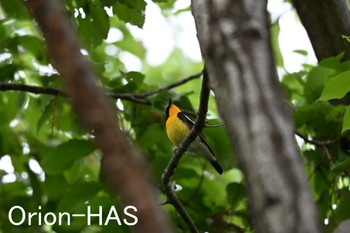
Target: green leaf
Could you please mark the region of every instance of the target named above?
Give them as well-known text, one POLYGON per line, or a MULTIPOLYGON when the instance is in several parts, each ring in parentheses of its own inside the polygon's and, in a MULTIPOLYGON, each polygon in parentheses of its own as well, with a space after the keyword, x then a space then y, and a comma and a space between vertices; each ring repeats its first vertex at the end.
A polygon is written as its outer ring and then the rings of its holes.
POLYGON ((133 82, 137 86, 141 85, 141 84, 143 81, 145 77, 144 74, 140 73, 141 72, 132 71, 125 74, 127 75, 125 77, 128 82, 133 82))
POLYGON ((84 1, 80 4, 83 5, 80 10, 84 9, 85 16, 80 14, 77 16, 76 21, 78 27, 79 33, 84 45, 87 49, 92 50, 101 44, 104 41, 102 40, 107 38, 110 27, 110 19, 103 5, 98 1, 88 1, 88 6, 84 1))
POLYGON ((280 31, 280 26, 278 20, 277 22, 272 24, 271 31, 271 39, 273 46, 274 57, 276 62, 276 65, 283 68, 284 64, 283 58, 281 53, 279 44, 278 43, 278 39, 280 31))
POLYGON ((305 56, 307 56, 308 52, 306 50, 302 50, 299 49, 295 50, 292 52, 305 56))
POLYGON ((28 18, 28 12, 23 1, 21 0, 0 0, 0 3, 2 8, 6 14, 7 16, 12 17, 19 19, 24 19, 28 18))
POLYGON ((343 54, 340 54, 334 57, 330 57, 323 60, 319 62, 319 66, 320 66, 333 69, 335 70, 339 73, 349 70, 349 61, 342 61, 343 58, 343 54))
POLYGON ((71 166, 73 162, 80 158, 84 157, 88 155, 94 151, 94 148, 89 140, 83 140, 73 139, 69 141, 64 143, 63 143, 56 147, 49 148, 43 156, 44 157, 41 164, 45 171, 50 174, 59 174, 66 170, 71 166))
POLYGON ((325 191, 320 195, 316 201, 317 208, 321 219, 327 218, 327 212, 329 212, 329 206, 330 208, 329 201, 331 198, 329 192, 325 191))
POLYGON ((0 63, 0 81, 7 82, 5 81, 13 80, 14 78, 14 76, 17 71, 17 66, 13 64, 7 64, 6 62, 4 63, 0 63))
POLYGON ((126 0, 118 0, 119 2, 128 6, 129 7, 141 12, 145 10, 147 4, 146 3, 144 0, 132 0, 134 1, 126 0))
POLYGON ((38 118, 37 127, 37 135, 44 124, 50 124, 50 120, 49 118, 51 117, 53 106, 52 108, 53 100, 52 102, 51 97, 45 97, 41 99, 48 100, 42 104, 42 110, 39 120, 38 118), (50 98, 50 101, 47 101, 49 100, 50 98))
POLYGON ((219 210, 219 208, 227 205, 226 193, 224 189, 220 187, 222 185, 214 180, 204 179, 203 180, 202 188, 205 194, 203 200, 204 204, 208 207, 210 207, 212 211, 219 210))
POLYGON ((108 35, 108 33, 110 26, 109 18, 105 10, 101 4, 97 4, 97 2, 93 2, 90 6, 91 16, 94 26, 96 30, 101 36, 104 39, 106 39, 108 35))
POLYGON ((346 72, 341 73, 335 77, 330 79, 329 80, 326 84, 322 93, 319 99, 319 100, 324 101, 330 100, 333 99, 339 99, 345 96, 350 90, 350 71, 346 71, 346 72))
POLYGON ((320 140, 324 139, 328 139, 337 137, 341 133, 342 125, 342 121, 344 113, 344 107, 340 106, 334 106, 327 102, 317 102, 310 105, 304 105, 299 108, 295 109, 294 116, 296 127, 299 128, 305 126, 307 126, 309 130, 315 134, 316 138, 320 140))
POLYGON ((153 0, 154 2, 159 3, 163 3, 170 2, 170 0, 153 0))
POLYGON ((306 80, 307 78, 305 89, 305 97, 308 103, 312 103, 319 99, 320 96, 325 85, 330 78, 335 74, 335 70, 329 68, 321 67, 323 66, 318 66, 311 70, 309 74, 307 75, 306 80))
POLYGON ((226 188, 227 195, 227 199, 228 203, 233 206, 237 206, 239 202, 243 200, 246 196, 246 192, 244 187, 242 183, 230 183, 226 188))
POLYGON ((58 205, 58 210, 61 211, 72 211, 76 209, 77 207, 82 205, 91 198, 95 196, 97 192, 98 192, 103 188, 102 184, 95 182, 84 182, 76 184, 63 196, 58 205))
POLYGON ((343 220, 350 218, 349 204, 350 202, 350 191, 345 189, 342 189, 341 196, 339 199, 339 204, 338 204, 336 209, 334 212, 335 217, 336 221, 340 222, 343 220))
POLYGON ((349 170, 350 172, 350 158, 347 158, 342 161, 343 162, 338 163, 333 167, 331 171, 334 176, 339 175, 343 172, 347 170, 349 170))
POLYGON ((350 108, 348 107, 345 112, 343 119, 342 132, 342 133, 345 132, 345 131, 350 129, 350 108))
POLYGON ((0 24, 0 48, 3 49, 2 46, 3 40, 4 38, 9 36, 8 34, 8 30, 5 28, 7 27, 2 24, 0 24))
POLYGON ((125 78, 128 83, 133 83, 136 87, 140 86, 145 78, 145 75, 139 72, 133 71, 126 73, 126 74, 125 78))
POLYGON ((174 179, 178 181, 185 180, 193 178, 198 178, 198 174, 197 173, 194 169, 190 168, 182 167, 184 166, 180 166, 176 169, 176 173, 174 175, 174 179))
POLYGON ((55 200, 62 196, 66 191, 68 187, 68 184, 65 178, 62 174, 56 175, 52 175, 46 174, 44 183, 43 184, 43 189, 45 193, 50 199, 55 200))
POLYGON ((43 195, 41 183, 39 179, 38 173, 37 175, 34 171, 33 172, 27 163, 26 170, 30 181, 31 187, 33 192, 32 197, 36 204, 40 205, 42 200, 43 195))
POLYGON ((141 86, 143 82, 145 77, 143 73, 132 71, 127 73, 122 73, 121 77, 119 78, 124 79, 125 82, 126 80, 126 84, 121 87, 118 91, 121 92, 134 92, 141 86))
POLYGON ((304 93, 304 89, 305 83, 302 78, 305 74, 304 70, 300 72, 296 73, 289 73, 284 76, 281 83, 282 85, 283 90, 285 94, 288 98, 290 100, 298 98, 296 97, 303 98, 304 93))
POLYGON ((35 36, 27 35, 22 36, 18 37, 18 43, 23 46, 26 50, 33 54, 33 55, 37 60, 43 64, 46 64, 48 60, 48 57, 46 52, 46 48, 43 40, 35 36))
POLYGON ((105 6, 109 6, 107 7, 111 6, 116 3, 117 0, 101 0, 101 3, 105 6))
POLYGON ((119 19, 125 22, 139 27, 141 29, 145 21, 145 14, 144 10, 140 10, 142 11, 132 8, 131 8, 127 5, 117 2, 113 7, 113 13, 117 15, 119 19))
POLYGON ((313 174, 310 180, 310 183, 312 187, 313 195, 315 200, 318 200, 323 194, 325 192, 330 188, 329 181, 323 174, 324 174, 324 170, 323 172, 320 168, 315 174, 313 174))

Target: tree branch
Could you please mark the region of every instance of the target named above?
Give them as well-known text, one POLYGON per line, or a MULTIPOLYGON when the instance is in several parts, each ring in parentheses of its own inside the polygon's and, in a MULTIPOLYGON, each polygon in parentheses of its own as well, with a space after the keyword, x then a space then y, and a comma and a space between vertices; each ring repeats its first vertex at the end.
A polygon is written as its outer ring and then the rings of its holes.
POLYGON ((341 35, 350 35, 350 18, 349 5, 347 0, 311 0, 307 1, 299 0, 293 0, 292 2, 299 16, 301 22, 305 28, 312 44, 316 56, 319 61, 331 56, 335 56, 344 51, 344 60, 348 60, 350 57, 350 45, 341 35))
POLYGON ((214 0, 192 0, 192 13, 194 17, 197 31, 197 35, 212 88, 214 92, 220 114, 225 124, 238 161, 245 178, 252 222, 255 233, 301 233, 310 232, 317 233, 321 232, 321 225, 312 199, 300 156, 295 144, 294 127, 289 110, 283 100, 283 96, 276 72, 271 45, 268 15, 266 9, 267 1, 243 0, 230 1, 214 0))
POLYGON ((35 94, 45 94, 57 96, 62 96, 66 97, 66 94, 62 91, 58 89, 48 87, 44 87, 28 85, 23 84, 11 83, 6 83, 0 82, 0 91, 11 91, 9 90, 16 91, 20 91, 27 92, 35 94))
POLYGON ((66 88, 66 93, 70 100, 75 111, 88 130, 94 130, 95 137, 94 141, 97 147, 101 148, 102 156, 101 167, 104 175, 114 191, 120 195, 123 204, 134 205, 137 209, 138 224, 135 225, 136 232, 149 232, 153 233, 160 232, 171 232, 165 213, 161 211, 156 201, 155 192, 149 182, 150 177, 141 155, 131 146, 123 133, 118 127, 113 113, 103 92, 96 84, 96 77, 89 64, 85 61, 80 52, 80 48, 76 34, 66 13, 60 1, 56 0, 30 0, 25 1, 42 31, 46 42, 47 48, 64 83, 66 88), (138 192, 142 189, 142 193, 138 192))
POLYGON ((194 141, 205 125, 206 114, 208 110, 208 106, 209 96, 210 90, 208 84, 208 79, 206 71, 204 69, 203 75, 202 86, 200 98, 200 103, 198 112, 198 116, 193 127, 183 142, 179 146, 175 151, 166 168, 162 176, 162 181, 164 188, 165 193, 167 197, 167 202, 173 205, 174 207, 186 223, 192 233, 199 232, 195 224, 176 195, 174 187, 175 182, 171 181, 171 177, 175 172, 181 158, 188 148, 190 144, 194 141))
MULTIPOLYGON (((113 99, 120 99, 146 105, 150 105, 150 102, 146 98, 157 94, 162 92, 167 91, 182 85, 188 82, 200 77, 203 73, 202 71, 196 74, 195 74, 164 87, 162 87, 153 91, 136 94, 134 93, 106 93, 106 96, 113 99)), ((0 82, 0 91, 22 91, 31 93, 36 94, 46 94, 50 95, 68 97, 64 91, 58 89, 47 87, 43 87, 23 84, 11 83, 6 83, 0 82)))

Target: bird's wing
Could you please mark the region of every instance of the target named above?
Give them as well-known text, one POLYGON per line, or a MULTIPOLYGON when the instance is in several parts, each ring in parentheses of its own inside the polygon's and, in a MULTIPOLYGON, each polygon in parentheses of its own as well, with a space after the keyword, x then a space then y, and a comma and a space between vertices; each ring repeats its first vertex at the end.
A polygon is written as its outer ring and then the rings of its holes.
POLYGON ((182 112, 179 112, 177 115, 180 120, 184 122, 186 126, 190 129, 193 127, 194 123, 189 117, 182 112))
POLYGON ((198 135, 202 143, 203 142, 205 144, 213 155, 215 157, 216 157, 214 153, 211 148, 207 142, 203 133, 201 133, 198 135))
MULTIPOLYGON (((187 115, 182 112, 179 112, 177 116, 178 116, 180 120, 182 120, 189 129, 193 129, 192 128, 194 124, 194 123, 187 115)), ((215 154, 214 153, 207 142, 205 138, 205 137, 201 131, 198 136, 201 142, 207 146, 210 151, 214 156, 215 158, 215 154)))

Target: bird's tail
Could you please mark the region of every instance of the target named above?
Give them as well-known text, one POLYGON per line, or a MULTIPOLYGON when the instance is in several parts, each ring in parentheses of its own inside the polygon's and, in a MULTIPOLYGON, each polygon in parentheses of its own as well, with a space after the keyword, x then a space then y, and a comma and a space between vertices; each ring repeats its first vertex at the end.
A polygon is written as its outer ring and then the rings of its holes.
POLYGON ((189 148, 189 152, 195 155, 197 155, 203 158, 209 162, 221 176, 222 172, 223 174, 223 169, 219 163, 218 162, 213 152, 205 141, 204 139, 199 137, 199 139, 194 141, 190 146, 189 148))
POLYGON ((208 161, 210 162, 210 163, 214 168, 220 175, 223 173, 223 169, 216 159, 208 161))

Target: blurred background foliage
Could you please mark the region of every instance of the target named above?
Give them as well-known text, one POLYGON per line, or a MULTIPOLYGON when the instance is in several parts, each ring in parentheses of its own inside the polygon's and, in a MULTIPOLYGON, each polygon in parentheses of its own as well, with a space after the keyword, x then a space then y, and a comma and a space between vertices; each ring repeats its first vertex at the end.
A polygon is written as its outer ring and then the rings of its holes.
MULTIPOLYGON (((36 216, 31 226, 26 222, 20 226, 11 225, 8 218, 9 209, 18 204, 28 212, 36 212, 41 205, 41 213, 54 212, 84 213, 89 204, 96 213, 100 205, 106 216, 111 205, 116 205, 121 219, 124 218, 122 205, 106 186, 100 176, 100 152, 94 148, 92 143, 93 133, 85 131, 72 111, 70 105, 64 97, 41 94, 37 95, 21 91, 0 92, 0 233, 29 232, 130 232, 129 227, 112 222, 107 225, 99 225, 97 217, 90 226, 85 219, 73 219, 71 225, 38 225, 36 216)), ((297 140, 314 199, 317 203, 326 232, 330 232, 339 222, 350 217, 350 194, 349 183, 350 159, 348 150, 350 146, 347 131, 350 127, 350 111, 347 106, 333 100, 343 98, 349 91, 350 62, 341 61, 341 56, 324 60, 317 65, 305 64, 303 69, 296 73, 286 72, 278 43, 279 25, 277 21, 272 23, 272 42, 282 87, 293 112, 296 128, 297 140)), ((147 50, 141 41, 132 32, 132 28, 144 26, 146 4, 145 0, 64 0, 67 12, 79 35, 82 46, 81 52, 91 64, 99 76, 98 83, 109 93, 143 93, 153 91, 202 71, 203 64, 186 56, 181 48, 175 47, 168 58, 160 65, 149 65, 146 56, 147 50), (125 61, 124 56, 130 56, 141 65, 139 70, 130 70, 125 61), (110 31, 118 32, 119 38, 111 42, 107 39, 110 31)), ((177 193, 200 230, 208 232, 253 232, 248 214, 247 194, 243 176, 239 169, 224 126, 218 127, 207 127, 204 132, 225 171, 221 177, 201 159, 184 156, 174 177, 179 188, 177 193)), ((170 96, 177 105, 186 110, 195 113, 199 103, 200 79, 195 79, 178 87, 145 98, 148 104, 120 99, 110 99, 119 125, 127 135, 131 143, 140 149, 148 162, 153 178, 152 184, 159 190, 159 202, 165 201, 160 179, 174 149, 167 137, 164 129, 165 117, 164 110, 170 96)), ((21 0, 0 0, 0 83, 14 83, 62 89, 59 77, 45 48, 45 41, 21 0)), ((155 0, 165 18, 188 12, 190 8, 174 9, 175 0, 155 0)), ((187 227, 171 206, 165 204, 164 209, 170 214, 177 232, 187 232, 187 227)), ((208 125, 221 124, 212 94, 209 104, 208 125)), ((301 50, 296 52, 304 56, 307 52, 301 50)))

